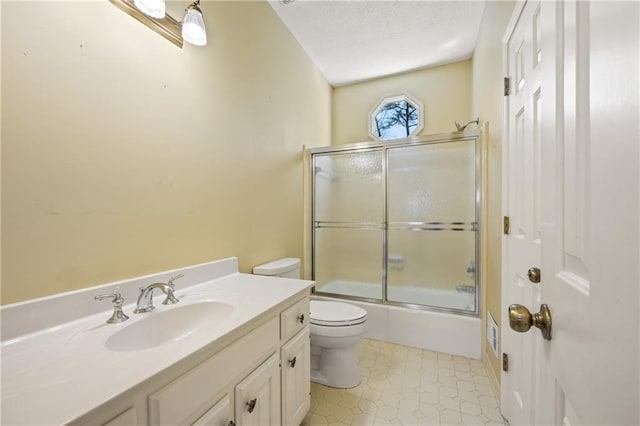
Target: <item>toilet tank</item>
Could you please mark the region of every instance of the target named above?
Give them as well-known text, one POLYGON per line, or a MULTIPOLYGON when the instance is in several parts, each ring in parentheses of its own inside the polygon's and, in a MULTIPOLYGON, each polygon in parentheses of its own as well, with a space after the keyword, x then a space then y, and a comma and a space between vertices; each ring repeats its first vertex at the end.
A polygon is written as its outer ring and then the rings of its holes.
POLYGON ((292 278, 300 279, 300 258, 284 258, 260 265, 253 268, 253 274, 260 275, 275 276, 279 277, 292 278))

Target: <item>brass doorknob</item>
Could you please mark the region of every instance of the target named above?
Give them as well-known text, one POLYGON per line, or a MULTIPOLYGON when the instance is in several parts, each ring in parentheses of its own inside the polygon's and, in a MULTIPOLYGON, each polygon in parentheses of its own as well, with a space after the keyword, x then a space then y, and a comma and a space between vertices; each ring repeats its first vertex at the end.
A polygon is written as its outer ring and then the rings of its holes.
POLYGON ((532 283, 540 283, 541 277, 541 272, 539 268, 533 267, 528 270, 527 275, 529 279, 532 283))
POLYGON ((552 320, 550 310, 546 304, 542 304, 540 307, 540 312, 532 315, 526 307, 518 304, 513 304, 509 306, 509 320, 510 326, 514 331, 521 332, 525 332, 529 330, 532 325, 540 329, 543 337, 546 340, 551 340, 552 320))

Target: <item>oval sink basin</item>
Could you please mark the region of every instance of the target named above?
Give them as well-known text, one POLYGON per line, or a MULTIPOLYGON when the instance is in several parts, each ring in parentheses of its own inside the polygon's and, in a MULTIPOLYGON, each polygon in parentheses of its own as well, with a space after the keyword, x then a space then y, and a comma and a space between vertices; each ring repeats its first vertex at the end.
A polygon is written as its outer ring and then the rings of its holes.
POLYGON ((234 309, 232 305, 224 302, 208 301, 181 306, 176 306, 165 311, 138 315, 149 315, 149 316, 116 332, 108 338, 105 344, 108 349, 119 352, 136 351, 150 348, 162 345, 166 343, 181 340, 203 329, 213 326, 230 316, 234 309))

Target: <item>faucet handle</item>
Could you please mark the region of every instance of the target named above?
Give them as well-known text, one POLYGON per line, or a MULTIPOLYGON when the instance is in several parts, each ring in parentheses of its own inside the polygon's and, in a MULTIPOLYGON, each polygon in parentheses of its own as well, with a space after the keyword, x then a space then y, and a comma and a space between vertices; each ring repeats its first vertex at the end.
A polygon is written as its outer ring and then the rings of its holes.
POLYGON ((167 305, 174 304, 179 302, 179 299, 175 297, 172 291, 171 291, 169 292, 168 292, 165 299, 162 303, 163 305, 167 305))
POLYGON ((112 315, 106 322, 110 324, 115 323, 120 323, 125 321, 129 318, 122 310, 124 299, 119 291, 115 291, 111 293, 96 295, 93 300, 102 300, 106 299, 111 298, 113 299, 112 303, 114 308, 112 315))
POLYGON ((122 307, 123 303, 124 303, 124 299, 119 291, 115 291, 111 293, 96 295, 93 300, 104 300, 110 298, 114 299, 113 300, 113 305, 116 306, 122 307))
POLYGON ((174 281, 177 279, 184 277, 184 274, 179 274, 179 275, 172 277, 168 280, 168 285, 172 288, 170 289, 175 290, 175 286, 174 281))

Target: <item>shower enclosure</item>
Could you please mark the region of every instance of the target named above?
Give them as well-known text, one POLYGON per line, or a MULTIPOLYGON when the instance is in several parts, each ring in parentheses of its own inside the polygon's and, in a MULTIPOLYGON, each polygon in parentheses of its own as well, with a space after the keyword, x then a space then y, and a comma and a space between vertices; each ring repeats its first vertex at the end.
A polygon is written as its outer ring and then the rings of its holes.
POLYGON ((479 133, 452 133, 402 141, 366 143, 340 147, 317 148, 310 150, 312 208, 311 233, 311 274, 316 283, 315 294, 417 309, 443 311, 477 317, 479 310, 479 220, 481 201, 481 155, 479 133))

